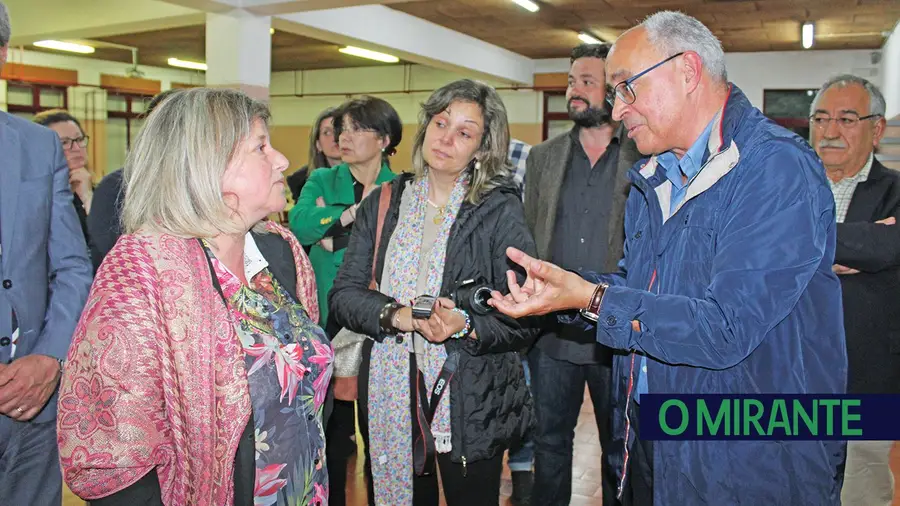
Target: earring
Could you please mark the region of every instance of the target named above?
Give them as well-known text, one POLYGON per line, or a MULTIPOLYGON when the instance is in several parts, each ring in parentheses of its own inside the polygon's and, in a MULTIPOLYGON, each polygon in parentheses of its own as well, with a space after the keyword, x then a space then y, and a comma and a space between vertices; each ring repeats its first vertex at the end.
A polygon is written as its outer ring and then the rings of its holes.
POLYGON ((476 160, 475 164, 474 165, 474 169, 475 171, 479 171, 481 168, 481 162, 476 160))

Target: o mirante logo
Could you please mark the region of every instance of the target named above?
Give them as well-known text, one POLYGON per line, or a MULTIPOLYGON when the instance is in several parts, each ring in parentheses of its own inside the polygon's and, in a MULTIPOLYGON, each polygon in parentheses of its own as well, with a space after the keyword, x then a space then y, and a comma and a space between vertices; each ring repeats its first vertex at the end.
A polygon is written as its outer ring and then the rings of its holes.
POLYGON ((843 396, 833 395, 712 395, 685 395, 643 394, 640 405, 640 430, 642 440, 723 440, 727 439, 748 440, 900 440, 900 424, 895 424, 900 412, 900 396, 886 395, 843 396))

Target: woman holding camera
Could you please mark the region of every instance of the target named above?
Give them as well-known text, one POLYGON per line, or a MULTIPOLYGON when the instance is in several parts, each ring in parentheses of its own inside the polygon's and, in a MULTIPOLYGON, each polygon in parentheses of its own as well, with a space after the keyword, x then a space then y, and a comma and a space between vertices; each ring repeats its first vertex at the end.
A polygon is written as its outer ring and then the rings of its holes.
POLYGON ((365 417, 361 426, 370 453, 375 505, 436 506, 439 500, 438 471, 448 505, 494 505, 498 504, 503 451, 530 430, 534 411, 517 351, 529 346, 538 329, 528 327, 529 320, 516 321, 482 307, 473 299, 479 285, 505 291, 508 270, 513 268, 504 253, 509 246, 535 251, 534 241, 525 223, 522 204, 507 162, 509 134, 505 107, 494 89, 470 80, 458 80, 436 91, 423 106, 420 125, 413 147, 413 174, 404 174, 378 189, 360 205, 354 232, 329 298, 332 315, 340 325, 371 337, 365 348, 359 375, 359 401, 365 417), (378 289, 370 289, 373 277, 378 289))

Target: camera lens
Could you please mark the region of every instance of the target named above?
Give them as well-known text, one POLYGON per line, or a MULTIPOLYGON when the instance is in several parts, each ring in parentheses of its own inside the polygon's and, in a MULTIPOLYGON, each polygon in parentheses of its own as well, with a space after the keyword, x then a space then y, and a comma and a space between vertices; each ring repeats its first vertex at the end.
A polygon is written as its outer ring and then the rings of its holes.
POLYGON ((492 307, 487 304, 491 297, 491 289, 486 286, 480 286, 473 292, 471 303, 475 312, 479 314, 486 314, 492 311, 492 307))

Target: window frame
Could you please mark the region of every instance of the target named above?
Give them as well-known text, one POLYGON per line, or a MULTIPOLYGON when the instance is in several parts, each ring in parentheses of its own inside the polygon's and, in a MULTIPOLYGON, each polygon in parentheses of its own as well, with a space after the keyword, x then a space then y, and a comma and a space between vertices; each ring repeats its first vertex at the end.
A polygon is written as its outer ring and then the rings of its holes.
POLYGON ((59 85, 39 83, 20 80, 7 80, 7 96, 9 87, 22 88, 30 88, 32 93, 32 101, 31 105, 15 104, 7 103, 7 112, 11 114, 19 113, 23 113, 35 115, 46 110, 59 109, 68 110, 68 85, 59 85), (42 90, 50 90, 62 92, 63 102, 62 106, 41 106, 40 99, 42 90))
POLYGON ((115 90, 116 89, 107 89, 107 118, 114 118, 125 119, 126 123, 126 152, 131 149, 131 135, 132 121, 139 119, 145 112, 135 112, 133 109, 133 104, 135 100, 145 100, 152 99, 153 95, 115 90), (109 109, 110 97, 120 97, 125 98, 126 104, 126 111, 114 111, 109 109))

